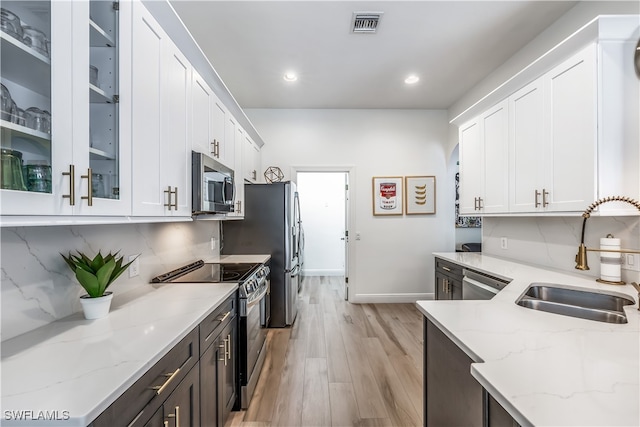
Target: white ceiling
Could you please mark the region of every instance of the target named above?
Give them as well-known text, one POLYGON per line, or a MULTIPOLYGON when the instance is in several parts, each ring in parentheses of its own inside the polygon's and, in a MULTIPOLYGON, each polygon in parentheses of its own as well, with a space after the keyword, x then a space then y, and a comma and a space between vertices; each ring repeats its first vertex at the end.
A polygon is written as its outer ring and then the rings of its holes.
POLYGON ((172 0, 171 3, 242 108, 395 108, 446 109, 465 93, 578 2, 574 1, 306 1, 217 1, 172 0), (350 29, 353 11, 384 11, 377 34, 351 34, 350 29), (295 83, 284 82, 282 75, 289 70, 297 71, 299 78, 295 83), (420 76, 420 81, 411 87, 404 83, 405 77, 412 73, 420 76))

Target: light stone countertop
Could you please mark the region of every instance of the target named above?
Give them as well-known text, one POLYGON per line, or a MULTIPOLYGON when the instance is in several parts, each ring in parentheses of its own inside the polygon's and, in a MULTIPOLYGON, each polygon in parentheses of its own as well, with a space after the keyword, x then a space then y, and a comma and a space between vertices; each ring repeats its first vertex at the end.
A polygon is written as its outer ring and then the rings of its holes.
POLYGON ((182 283, 149 285, 149 292, 129 302, 113 305, 107 318, 86 321, 80 312, 2 343, 1 378, 2 412, 0 424, 4 426, 86 426, 99 415, 152 366, 238 288, 238 284, 182 283), (23 421, 16 420, 19 415, 23 421))
POLYGON ((255 255, 221 255, 217 261, 212 261, 210 262, 231 263, 265 263, 270 260, 271 256, 267 254, 259 254, 255 255))
POLYGON ((637 291, 630 285, 620 286, 604 285, 582 275, 554 271, 475 253, 434 253, 439 257, 481 271, 513 280, 490 301, 418 301, 417 306, 424 315, 435 324, 476 362, 471 365, 471 374, 522 426, 640 426, 640 315, 637 291), (514 303, 532 282, 544 282, 561 284, 604 292, 621 293, 632 297, 636 305, 625 307, 628 324, 613 324, 564 316, 520 307, 514 303))

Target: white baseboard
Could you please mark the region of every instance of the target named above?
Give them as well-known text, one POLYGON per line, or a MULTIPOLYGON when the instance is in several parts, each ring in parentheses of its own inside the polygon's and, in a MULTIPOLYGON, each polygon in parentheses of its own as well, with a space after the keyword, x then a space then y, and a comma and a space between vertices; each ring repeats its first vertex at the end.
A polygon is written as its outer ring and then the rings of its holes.
POLYGON ((302 275, 305 276, 344 276, 345 273, 343 269, 334 270, 322 269, 303 269, 302 271, 302 275))
POLYGON ((349 301, 352 303, 403 303, 414 303, 421 300, 431 300, 435 299, 434 293, 418 293, 416 294, 358 294, 350 296, 349 301))

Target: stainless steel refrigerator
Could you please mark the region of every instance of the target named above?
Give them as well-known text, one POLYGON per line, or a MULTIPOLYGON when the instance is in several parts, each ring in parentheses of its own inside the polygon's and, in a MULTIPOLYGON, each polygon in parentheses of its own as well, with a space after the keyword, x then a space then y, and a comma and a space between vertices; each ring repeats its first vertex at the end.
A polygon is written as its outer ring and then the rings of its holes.
POLYGON ((222 230, 222 254, 270 254, 271 283, 270 302, 270 319, 269 327, 285 327, 293 324, 297 313, 297 304, 303 246, 301 241, 302 231, 298 193, 294 181, 267 184, 245 184, 245 213, 244 220, 230 221, 223 221, 222 230))

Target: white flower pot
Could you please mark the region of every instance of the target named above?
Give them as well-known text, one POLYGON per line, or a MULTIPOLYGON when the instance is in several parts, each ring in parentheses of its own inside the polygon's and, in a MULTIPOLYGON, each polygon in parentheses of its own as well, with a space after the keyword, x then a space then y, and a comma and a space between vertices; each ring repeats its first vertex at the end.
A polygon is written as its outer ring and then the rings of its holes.
POLYGON ((80 300, 84 313, 85 319, 97 319, 105 317, 108 315, 112 298, 113 296, 112 292, 106 292, 102 297, 92 298, 87 295, 80 296, 80 300))

